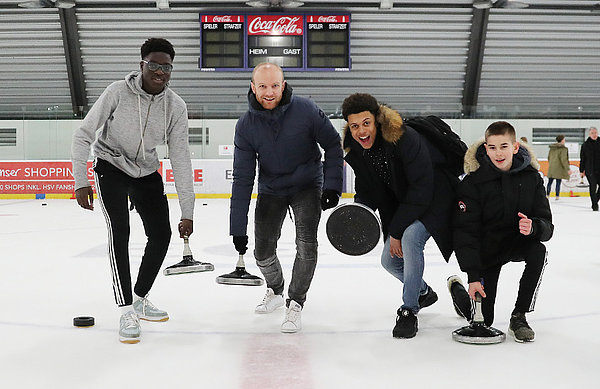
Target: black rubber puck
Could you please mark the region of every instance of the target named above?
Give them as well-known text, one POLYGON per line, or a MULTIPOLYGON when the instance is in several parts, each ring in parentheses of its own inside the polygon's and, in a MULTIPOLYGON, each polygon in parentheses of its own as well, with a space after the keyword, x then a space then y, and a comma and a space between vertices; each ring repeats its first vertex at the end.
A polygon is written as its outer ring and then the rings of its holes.
POLYGON ((47 206, 47 203, 43 203, 40 205, 44 206, 47 206))
POLYGON ((86 316, 78 316, 80 317, 75 317, 73 320, 73 325, 79 327, 89 327, 94 325, 95 321, 94 317, 86 316))

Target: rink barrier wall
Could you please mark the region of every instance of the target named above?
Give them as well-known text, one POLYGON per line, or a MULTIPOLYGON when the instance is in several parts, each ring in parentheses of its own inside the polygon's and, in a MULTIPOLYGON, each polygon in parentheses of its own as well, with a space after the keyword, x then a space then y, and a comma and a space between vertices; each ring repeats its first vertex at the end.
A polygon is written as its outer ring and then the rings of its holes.
MULTIPOLYGON (((74 181, 71 162, 66 160, 60 161, 0 161, 0 199, 74 199, 74 181)), ((193 159, 192 164, 194 189, 196 198, 230 198, 233 178, 233 159, 193 159)), ((589 196, 587 180, 580 178, 578 169, 579 161, 571 161, 571 179, 563 180, 560 196, 564 197, 573 196, 589 196)), ((168 198, 177 198, 173 173, 169 160, 161 160, 158 171, 162 176, 166 194, 168 198)), ((344 163, 343 190, 342 198, 350 198, 354 196, 354 175, 352 169, 344 163)), ((544 178, 545 184, 548 165, 547 160, 540 160, 540 173, 544 178)), ((95 191, 94 174, 91 161, 88 161, 88 178, 95 191)), ((255 190, 252 198, 256 197, 255 190)))
MULTIPOLYGON (((15 199, 74 198, 75 185, 72 170, 72 162, 67 160, 45 161, 16 161, 0 161, 0 199, 15 199)), ((193 185, 196 198, 231 198, 231 187, 233 180, 233 159, 192 159, 193 185)), ((177 198, 174 175, 169 159, 162 159, 158 171, 163 179, 165 192, 169 198, 177 198)), ((353 182, 352 170, 344 164, 343 192, 348 193, 346 182, 353 182)), ((88 161, 87 168, 88 179, 95 193, 94 171, 93 170, 92 161, 88 161)), ((255 182, 254 193, 255 198, 257 186, 255 182)))

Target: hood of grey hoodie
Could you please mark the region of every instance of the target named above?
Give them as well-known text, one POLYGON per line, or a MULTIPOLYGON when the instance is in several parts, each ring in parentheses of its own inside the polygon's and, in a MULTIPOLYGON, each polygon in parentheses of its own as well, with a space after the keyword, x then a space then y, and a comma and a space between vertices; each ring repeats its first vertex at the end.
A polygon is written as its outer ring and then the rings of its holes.
POLYGON ((90 144, 94 156, 106 160, 130 176, 136 178, 150 175, 161 167, 156 147, 161 144, 168 144, 178 193, 181 197, 180 190, 193 193, 191 165, 189 161, 187 109, 184 101, 166 85, 161 93, 154 95, 148 93, 142 89, 142 79, 140 71, 133 71, 126 76, 124 80, 117 81, 108 86, 92 107, 78 130, 74 133, 72 150, 73 172, 75 179, 75 189, 89 185, 85 164, 89 156, 90 144), (183 187, 179 186, 176 168, 184 176, 189 175, 189 183, 187 177, 179 181, 185 181, 183 187))

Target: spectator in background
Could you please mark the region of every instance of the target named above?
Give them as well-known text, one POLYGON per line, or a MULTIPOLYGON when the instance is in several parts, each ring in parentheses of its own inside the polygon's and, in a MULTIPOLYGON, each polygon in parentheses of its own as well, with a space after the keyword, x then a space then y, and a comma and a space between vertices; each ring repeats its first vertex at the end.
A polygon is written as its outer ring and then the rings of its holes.
POLYGON ((566 139, 563 134, 556 136, 556 143, 549 145, 548 162, 549 162, 548 173, 548 182, 546 190, 547 197, 549 196, 551 191, 551 185, 556 178, 555 198, 559 201, 561 184, 562 179, 569 179, 570 173, 568 154, 568 150, 565 145, 566 139))
POLYGON ((598 130, 594 127, 590 127, 589 132, 589 136, 582 146, 580 154, 580 165, 579 169, 582 178, 587 177, 589 184, 589 192, 593 211, 598 211, 599 190, 598 186, 600 177, 600 141, 598 138, 598 130))
POLYGON ((520 141, 523 143, 528 144, 528 140, 527 137, 523 136, 521 138, 520 136, 520 141))

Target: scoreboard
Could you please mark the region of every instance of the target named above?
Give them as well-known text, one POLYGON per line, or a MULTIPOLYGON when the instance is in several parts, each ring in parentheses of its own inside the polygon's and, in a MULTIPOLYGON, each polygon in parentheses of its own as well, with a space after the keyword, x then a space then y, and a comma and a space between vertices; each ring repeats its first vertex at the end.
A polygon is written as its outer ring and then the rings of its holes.
POLYGON ((276 63, 287 71, 349 71, 351 66, 350 55, 350 14, 344 13, 324 14, 302 13, 280 14, 229 14, 200 14, 200 57, 198 61, 199 67, 202 71, 238 71, 251 70, 258 64, 264 62, 276 63))

